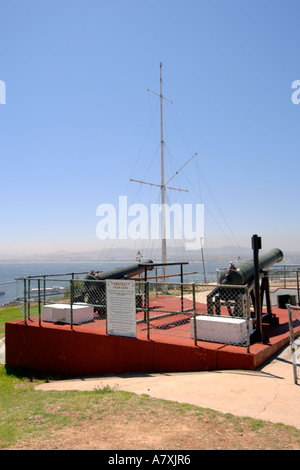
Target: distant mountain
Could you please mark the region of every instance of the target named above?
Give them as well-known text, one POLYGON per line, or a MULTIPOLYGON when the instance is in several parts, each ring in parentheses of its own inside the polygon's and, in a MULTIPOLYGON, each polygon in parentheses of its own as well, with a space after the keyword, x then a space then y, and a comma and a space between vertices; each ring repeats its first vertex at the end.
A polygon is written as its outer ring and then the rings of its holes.
MULTIPOLYGON (((69 252, 61 250, 52 253, 38 254, 33 254, 29 256, 21 256, 0 254, 0 263, 22 262, 26 263, 35 262, 62 262, 117 261, 135 262, 136 258, 136 249, 124 248, 116 248, 111 250, 107 253, 103 250, 96 250, 77 252, 69 252)), ((211 261, 224 262, 237 261, 239 257, 242 259, 252 259, 252 249, 244 247, 239 248, 231 246, 225 246, 217 248, 204 248, 204 260, 207 262, 211 261)), ((168 247, 168 261, 189 261, 202 262, 202 255, 201 250, 187 251, 176 248, 168 247)), ((300 252, 284 252, 284 257, 283 264, 300 264, 300 252)), ((142 251, 143 260, 149 258, 155 261, 161 261, 161 248, 142 251)), ((262 253, 268 251, 262 249, 262 253)))

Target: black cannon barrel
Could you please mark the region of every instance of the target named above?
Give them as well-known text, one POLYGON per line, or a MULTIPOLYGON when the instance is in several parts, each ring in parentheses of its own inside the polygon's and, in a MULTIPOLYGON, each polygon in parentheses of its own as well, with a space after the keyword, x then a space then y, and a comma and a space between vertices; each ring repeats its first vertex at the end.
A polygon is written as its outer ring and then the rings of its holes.
POLYGON ((131 276, 137 275, 145 271, 145 269, 150 270, 154 268, 150 265, 154 262, 149 259, 144 261, 149 265, 145 267, 143 262, 142 265, 138 263, 102 272, 97 274, 92 271, 85 277, 83 284, 81 293, 74 298, 75 302, 87 302, 95 305, 99 305, 98 312, 105 313, 105 299, 106 295, 105 290, 105 283, 100 281, 104 281, 108 279, 125 279, 131 276))
POLYGON ((138 263, 118 268, 102 272, 96 275, 96 279, 98 280, 115 279, 122 279, 128 276, 133 276, 145 272, 145 269, 150 270, 154 269, 153 268, 152 266, 146 266, 145 268, 144 264, 149 264, 153 263, 153 261, 149 259, 148 259, 144 261, 142 265, 138 263))
MULTIPOLYGON (((222 272, 219 277, 218 283, 224 285, 244 285, 248 284, 252 282, 254 278, 254 261, 249 260, 238 264, 233 267, 232 266, 222 272)), ((259 257, 259 271, 266 270, 274 264, 280 262, 283 258, 283 253, 280 249, 274 248, 267 253, 259 257)))

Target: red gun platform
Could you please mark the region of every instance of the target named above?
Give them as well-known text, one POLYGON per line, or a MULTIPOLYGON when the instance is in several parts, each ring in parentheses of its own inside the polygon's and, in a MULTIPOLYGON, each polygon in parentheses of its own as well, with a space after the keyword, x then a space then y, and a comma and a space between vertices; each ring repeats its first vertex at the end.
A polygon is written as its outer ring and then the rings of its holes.
POLYGON ((150 339, 147 339, 147 331, 145 322, 137 324, 137 338, 110 335, 106 334, 105 320, 97 320, 84 325, 74 325, 72 330, 69 325, 44 322, 36 318, 18 321, 6 323, 5 341, 6 345, 6 366, 22 367, 41 372, 66 376, 88 376, 129 373, 174 372, 201 371, 234 369, 255 370, 270 359, 290 341, 288 321, 288 313, 287 309, 273 308, 273 312, 279 320, 279 324, 272 326, 264 323, 263 328, 269 339, 267 344, 259 343, 252 344, 248 352, 246 347, 235 346, 226 344, 198 341, 196 346, 189 334, 190 324, 176 325, 177 331, 176 336, 163 334, 160 328, 150 328, 150 339))

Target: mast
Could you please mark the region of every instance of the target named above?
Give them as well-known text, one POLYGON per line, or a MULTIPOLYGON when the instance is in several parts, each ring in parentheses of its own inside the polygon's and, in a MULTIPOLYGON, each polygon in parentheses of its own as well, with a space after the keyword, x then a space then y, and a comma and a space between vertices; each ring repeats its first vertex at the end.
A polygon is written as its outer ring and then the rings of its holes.
MULTIPOLYGON (((165 206, 165 193, 166 189, 165 186, 164 163, 164 146, 163 123, 163 105, 162 82, 162 61, 160 64, 160 98, 161 120, 161 194, 162 216, 161 224, 162 228, 162 263, 167 263, 166 237, 165 206)), ((163 270, 163 275, 166 275, 166 268, 164 265, 163 270)))
MULTIPOLYGON (((162 87, 162 62, 160 62, 160 94, 156 93, 150 89, 146 90, 160 97, 161 131, 161 184, 156 184, 144 181, 137 180, 131 178, 130 181, 132 181, 153 186, 160 187, 161 191, 161 222, 162 244, 161 248, 162 252, 162 263, 167 263, 166 228, 166 203, 165 201, 166 189, 174 190, 179 191, 188 192, 188 190, 171 187, 168 186, 169 182, 198 154, 196 152, 165 184, 164 150, 164 144, 163 121, 163 100, 165 100, 172 104, 172 102, 163 96, 162 87)), ((165 265, 162 268, 164 279, 168 278, 167 277, 167 269, 165 265)))

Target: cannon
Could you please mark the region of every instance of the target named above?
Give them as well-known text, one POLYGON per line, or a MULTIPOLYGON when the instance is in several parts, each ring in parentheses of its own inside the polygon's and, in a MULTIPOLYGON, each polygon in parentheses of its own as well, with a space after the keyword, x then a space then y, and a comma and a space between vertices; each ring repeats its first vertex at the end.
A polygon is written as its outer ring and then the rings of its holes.
MULTIPOLYGON (((236 266, 232 262, 229 267, 229 268, 221 272, 218 280, 218 284, 225 285, 249 285, 253 282, 254 278, 254 261, 250 260, 248 261, 242 262, 236 266)), ((267 253, 259 257, 259 271, 267 270, 269 268, 274 264, 280 262, 283 258, 283 254, 280 249, 274 248, 267 253)))
MULTIPOLYGON (((118 268, 98 273, 95 276, 97 280, 118 279, 125 279, 145 272, 145 265, 153 263, 149 258, 142 263, 137 263, 123 267, 118 268)), ((146 267, 147 270, 152 270, 153 268, 151 265, 146 267)))
MULTIPOLYGON (((273 265, 281 261, 284 255, 280 249, 274 248, 267 253, 259 257, 258 250, 260 247, 260 238, 257 246, 253 248, 254 255, 252 260, 241 262, 237 264, 230 263, 229 267, 219 273, 218 280, 218 285, 207 297, 207 310, 209 315, 220 315, 222 306, 226 306, 230 316, 239 317, 245 317, 247 305, 246 288, 248 289, 254 310, 251 315, 254 323, 261 329, 261 321, 264 316, 264 322, 271 324, 278 324, 278 318, 272 314, 269 287, 268 269, 273 265), (266 302, 267 312, 262 316, 262 308, 264 296, 266 297, 266 302)), ((252 240, 254 246, 258 241, 255 235, 252 240)))
POLYGON ((153 269, 151 265, 153 261, 149 259, 142 263, 137 263, 122 267, 97 273, 92 271, 84 278, 83 287, 79 295, 74 297, 74 302, 84 302, 89 303, 95 306, 95 310, 101 315, 104 315, 106 311, 106 290, 105 283, 100 281, 104 281, 110 279, 129 279, 132 277, 153 269))

